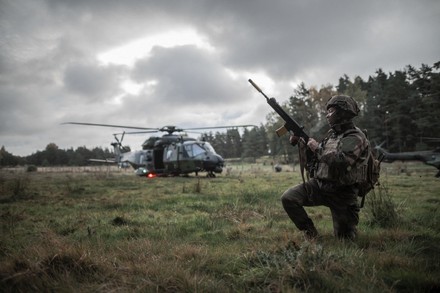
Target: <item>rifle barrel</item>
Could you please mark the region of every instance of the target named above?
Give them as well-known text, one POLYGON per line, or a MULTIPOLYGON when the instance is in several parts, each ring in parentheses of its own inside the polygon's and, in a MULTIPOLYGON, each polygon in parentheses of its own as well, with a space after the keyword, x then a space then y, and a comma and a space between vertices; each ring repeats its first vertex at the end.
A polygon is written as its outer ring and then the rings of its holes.
POLYGON ((253 79, 250 79, 248 80, 255 89, 259 92, 268 100, 269 100, 269 99, 263 91, 251 80, 253 79))

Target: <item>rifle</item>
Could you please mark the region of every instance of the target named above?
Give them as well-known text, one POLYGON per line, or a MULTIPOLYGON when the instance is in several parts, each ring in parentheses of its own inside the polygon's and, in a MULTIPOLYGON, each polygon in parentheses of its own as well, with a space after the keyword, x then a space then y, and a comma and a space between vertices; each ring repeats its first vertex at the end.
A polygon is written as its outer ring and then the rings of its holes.
MULTIPOLYGON (((287 114, 277 102, 275 98, 269 98, 250 78, 249 81, 253 87, 265 97, 267 102, 275 111, 275 112, 279 114, 284 121, 284 125, 277 129, 276 133, 279 138, 288 132, 304 139, 306 145, 310 137, 304 132, 304 127, 299 125, 294 119, 287 114)), ((307 169, 313 177, 314 165, 314 154, 308 147, 306 151, 307 169)))
POLYGON ((304 138, 306 145, 310 137, 304 132, 304 127, 300 126, 296 121, 287 114, 277 102, 275 98, 269 98, 251 79, 247 80, 253 85, 255 89, 259 92, 266 98, 267 102, 281 117, 285 121, 284 125, 276 130, 278 137, 282 136, 288 132, 290 132, 296 136, 304 138))

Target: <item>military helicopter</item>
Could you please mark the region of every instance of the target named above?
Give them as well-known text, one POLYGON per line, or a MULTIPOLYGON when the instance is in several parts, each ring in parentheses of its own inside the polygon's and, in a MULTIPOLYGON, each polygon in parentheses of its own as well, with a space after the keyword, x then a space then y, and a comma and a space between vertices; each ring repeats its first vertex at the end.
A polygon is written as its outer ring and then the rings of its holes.
POLYGON ((152 178, 158 176, 168 176, 187 175, 194 172, 198 175, 198 172, 207 172, 207 177, 216 177, 215 173, 221 173, 224 166, 224 159, 217 153, 209 142, 197 140, 186 136, 175 134, 188 131, 245 127, 255 127, 255 125, 243 125, 187 128, 185 129, 174 126, 165 126, 161 128, 152 128, 91 123, 73 122, 66 122, 61 124, 67 124, 108 127, 123 129, 136 129, 141 131, 116 133, 114 135, 116 141, 110 144, 114 147, 115 157, 110 159, 93 159, 90 161, 109 163, 116 163, 121 167, 129 165, 135 170, 135 174, 152 178), (124 135, 131 134, 152 133, 165 132, 167 133, 160 137, 155 136, 149 137, 142 145, 142 150, 132 151, 129 148, 122 145, 124 135))
POLYGON ((435 150, 427 151, 402 152, 398 153, 390 153, 386 151, 380 146, 375 146, 376 150, 383 155, 382 162, 391 163, 395 161, 421 161, 426 164, 434 167, 438 169, 438 173, 434 176, 440 179, 440 148, 436 148, 435 150))

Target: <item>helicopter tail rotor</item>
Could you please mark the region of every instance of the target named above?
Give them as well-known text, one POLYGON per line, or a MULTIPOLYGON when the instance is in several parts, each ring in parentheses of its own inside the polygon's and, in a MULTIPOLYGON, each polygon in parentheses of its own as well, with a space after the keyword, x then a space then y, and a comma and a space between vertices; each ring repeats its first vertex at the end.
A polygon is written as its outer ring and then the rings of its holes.
POLYGON ((127 146, 123 146, 122 143, 124 136, 126 132, 125 131, 121 133, 115 133, 113 134, 115 138, 116 142, 112 143, 112 144, 115 148, 115 153, 116 151, 116 145, 119 153, 129 152, 130 150, 131 149, 127 146), (118 135, 121 135, 121 137, 119 140, 118 135))
POLYGON ((122 143, 125 133, 126 132, 121 132, 123 133, 115 133, 113 134, 115 139, 118 146, 122 148, 122 143), (118 135, 121 135, 121 137, 119 140, 118 135))

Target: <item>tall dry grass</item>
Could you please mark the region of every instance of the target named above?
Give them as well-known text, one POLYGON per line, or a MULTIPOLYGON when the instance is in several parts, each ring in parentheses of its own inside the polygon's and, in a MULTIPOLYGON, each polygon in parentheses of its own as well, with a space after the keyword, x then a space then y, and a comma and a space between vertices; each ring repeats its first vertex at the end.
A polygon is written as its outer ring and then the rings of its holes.
POLYGON ((317 241, 308 241, 292 224, 281 207, 279 197, 287 187, 301 182, 300 174, 293 172, 276 173, 264 166, 240 166, 231 168, 228 174, 214 179, 200 178, 157 178, 153 180, 120 174, 64 174, 60 173, 0 174, 0 218, 1 228, 0 251, 0 292, 56 291, 69 292, 125 292, 130 291, 153 292, 432 292, 439 289, 440 243, 438 207, 440 200, 438 192, 440 182, 429 174, 413 176, 387 174, 382 179, 384 190, 376 190, 376 195, 367 199, 366 206, 362 211, 358 238, 354 242, 337 240, 333 237, 331 215, 326 207, 307 208, 322 235, 317 241), (394 214, 384 220, 383 215, 394 214))

